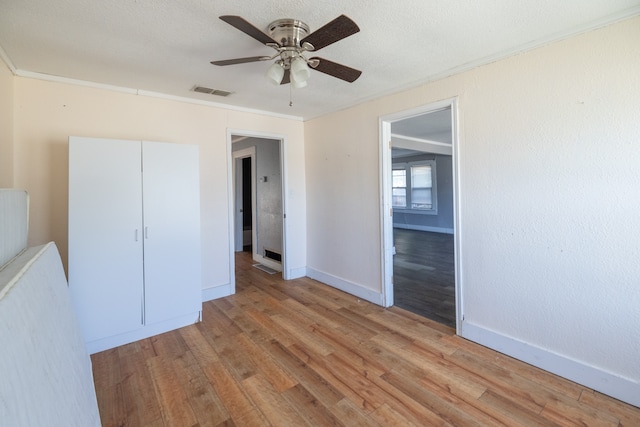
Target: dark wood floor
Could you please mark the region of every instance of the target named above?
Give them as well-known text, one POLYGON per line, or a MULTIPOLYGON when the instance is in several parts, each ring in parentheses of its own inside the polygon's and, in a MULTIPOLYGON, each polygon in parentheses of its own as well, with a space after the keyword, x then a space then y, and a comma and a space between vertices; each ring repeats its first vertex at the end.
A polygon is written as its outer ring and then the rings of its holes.
POLYGON ((638 426, 640 410, 568 381, 455 336, 452 329, 396 307, 384 309, 307 278, 284 282, 279 274, 270 275, 252 267, 251 254, 237 253, 237 291, 235 295, 203 303, 203 322, 93 355, 92 362, 99 407, 103 426, 188 426, 192 427, 219 426, 465 426, 638 426))
POLYGON ((437 321, 451 327, 455 327, 455 287, 454 264, 454 239, 452 234, 447 234, 394 228, 394 244, 397 252, 394 258, 394 304, 421 316, 437 321))

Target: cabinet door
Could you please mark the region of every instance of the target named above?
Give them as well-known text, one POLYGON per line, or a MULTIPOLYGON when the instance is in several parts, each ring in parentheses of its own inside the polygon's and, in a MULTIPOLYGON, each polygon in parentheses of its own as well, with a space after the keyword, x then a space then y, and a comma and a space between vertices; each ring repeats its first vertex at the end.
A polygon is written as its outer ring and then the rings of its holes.
POLYGON ((68 251, 69 287, 84 336, 87 342, 134 330, 142 326, 143 276, 141 157, 141 142, 69 137, 69 247, 68 251))
POLYGON ((198 146, 189 145, 149 142, 143 141, 143 177, 144 223, 145 323, 150 324, 199 311, 202 307, 200 213, 199 169, 198 146))

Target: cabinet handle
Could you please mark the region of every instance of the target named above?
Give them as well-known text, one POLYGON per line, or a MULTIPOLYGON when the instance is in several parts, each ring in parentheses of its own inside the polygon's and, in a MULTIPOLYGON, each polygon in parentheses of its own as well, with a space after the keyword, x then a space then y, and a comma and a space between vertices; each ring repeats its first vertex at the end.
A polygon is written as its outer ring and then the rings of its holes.
POLYGON ((148 236, 148 226, 146 226, 145 229, 145 239, 146 239, 150 238, 148 236))
POLYGON ((137 243, 138 239, 138 229, 135 229, 135 240, 137 243))

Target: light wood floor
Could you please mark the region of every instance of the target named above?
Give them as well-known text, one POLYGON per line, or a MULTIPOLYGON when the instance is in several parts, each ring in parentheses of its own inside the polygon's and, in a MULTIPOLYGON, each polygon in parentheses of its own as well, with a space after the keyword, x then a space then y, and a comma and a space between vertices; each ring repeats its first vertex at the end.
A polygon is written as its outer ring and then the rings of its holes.
POLYGON ((580 426, 640 426, 640 410, 455 336, 452 329, 398 308, 383 309, 306 278, 287 282, 251 267, 248 254, 238 254, 237 295, 204 303, 202 323, 93 355, 92 359, 99 406, 104 426, 408 426, 450 425, 454 426, 545 425, 580 426))

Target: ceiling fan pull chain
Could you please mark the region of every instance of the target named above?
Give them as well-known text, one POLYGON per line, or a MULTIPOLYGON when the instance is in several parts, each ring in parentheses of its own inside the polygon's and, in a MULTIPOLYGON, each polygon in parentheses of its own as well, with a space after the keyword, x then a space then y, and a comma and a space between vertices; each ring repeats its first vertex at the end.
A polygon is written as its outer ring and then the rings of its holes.
POLYGON ((292 97, 292 84, 289 85, 290 93, 290 101, 289 106, 291 107, 293 106, 292 97))

